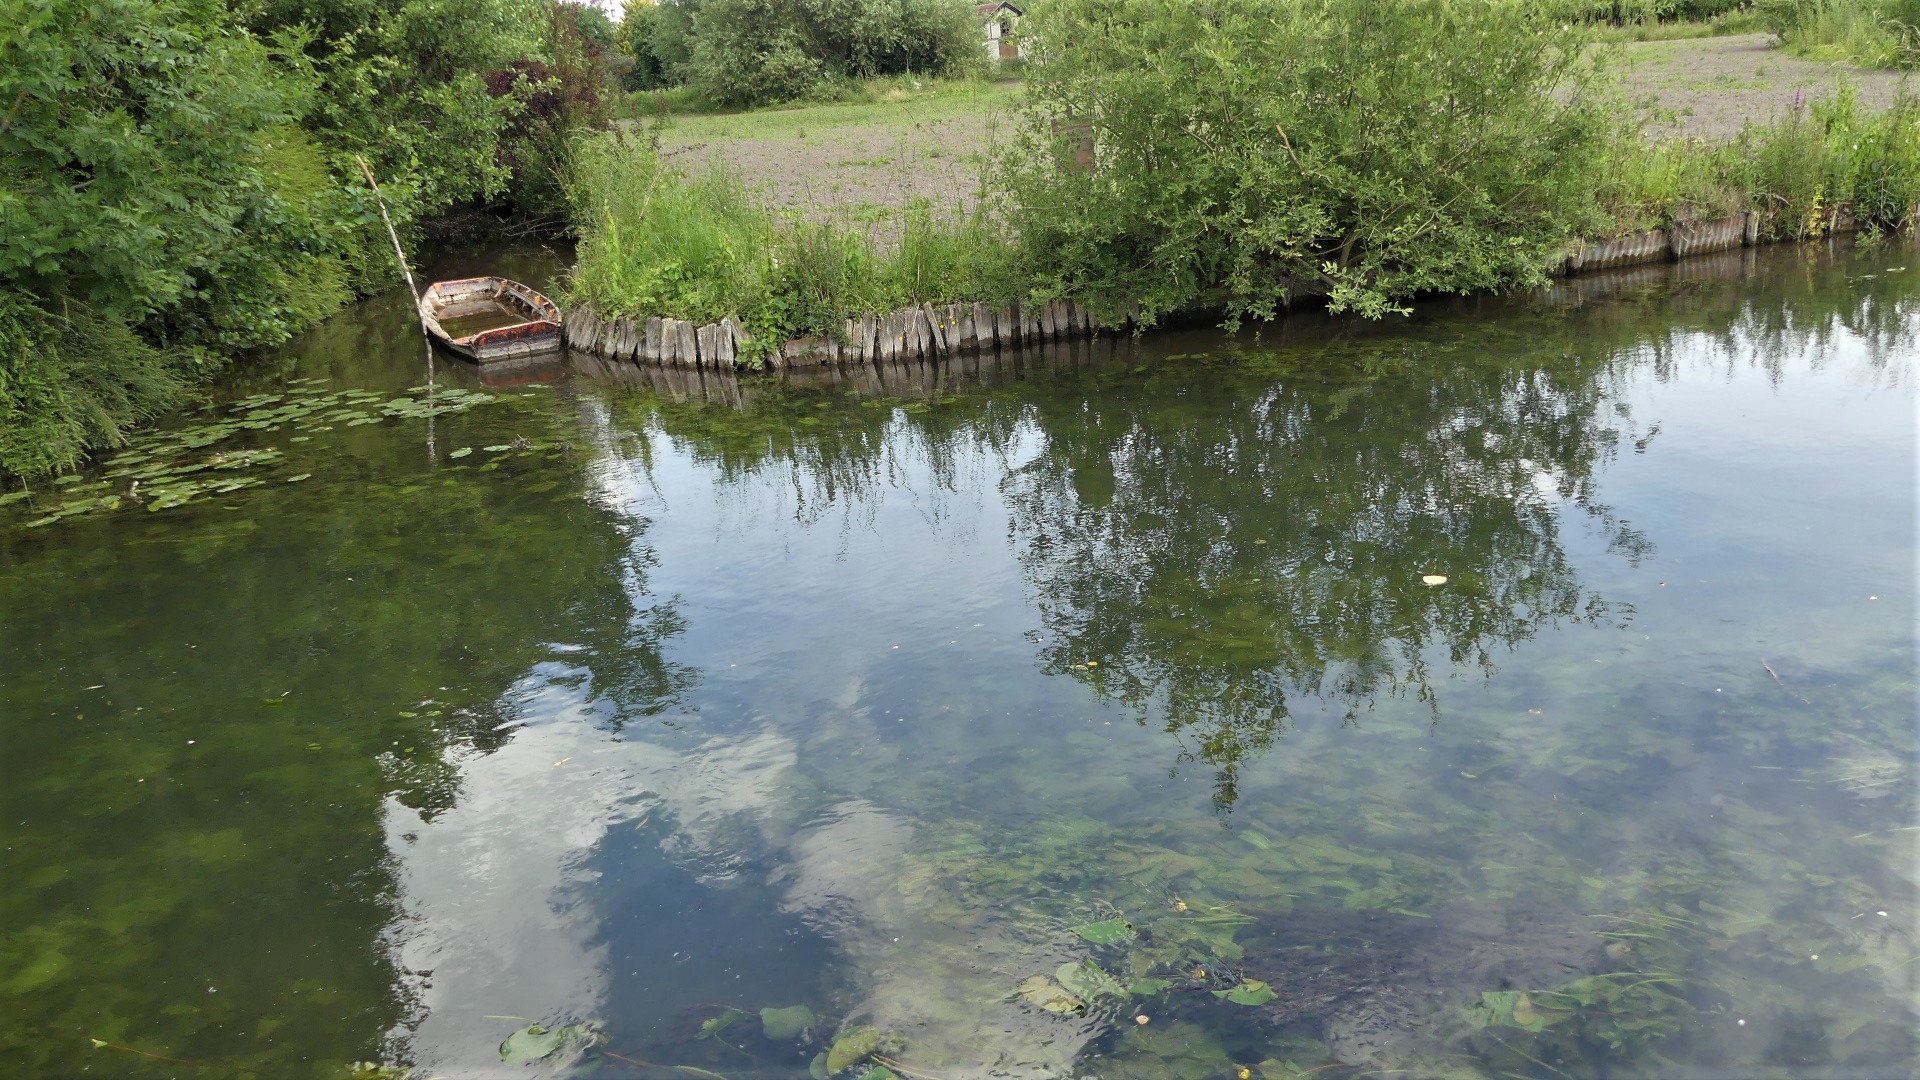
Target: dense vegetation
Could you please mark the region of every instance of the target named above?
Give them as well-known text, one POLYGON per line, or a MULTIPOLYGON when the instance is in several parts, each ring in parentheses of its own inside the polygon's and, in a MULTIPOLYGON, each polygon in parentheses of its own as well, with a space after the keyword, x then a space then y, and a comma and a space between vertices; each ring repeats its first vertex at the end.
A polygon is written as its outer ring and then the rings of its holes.
POLYGON ((1769 238, 1820 236, 1843 215, 1881 227, 1906 221, 1920 200, 1920 108, 1910 98, 1874 115, 1845 92, 1720 144, 1680 141, 1649 145, 1612 92, 1582 29, 1548 8, 1516 1, 1405 0, 1388 10, 1368 0, 1218 0, 1203 7, 1173 0, 1057 0, 1031 14, 1025 28, 1044 60, 1028 69, 1022 137, 999 157, 981 210, 944 215, 919 207, 899 244, 844 225, 779 218, 724 174, 688 175, 665 166, 645 139, 609 135, 580 146, 571 201, 582 244, 570 298, 608 314, 740 319, 764 345, 802 333, 830 333, 842 318, 926 301, 1072 297, 1113 315, 1125 301, 1149 318, 1192 310, 1264 318, 1301 295, 1325 295, 1333 308, 1380 317, 1419 293, 1487 290, 1539 282, 1559 264, 1569 241, 1757 208, 1769 238))
POLYGON ((1920 0, 1759 0, 1758 11, 1789 50, 1816 59, 1847 61, 1869 67, 1920 67, 1920 0))
POLYGON ((1028 140, 1010 164, 1011 217, 1049 288, 1137 299, 1150 313, 1204 305, 1265 317, 1301 289, 1330 293, 1335 308, 1380 314, 1414 291, 1492 288, 1537 277, 1547 252, 1586 221, 1587 192, 1610 122, 1577 30, 1513 2, 1465 4, 1428 0, 1383 6, 1370 0, 1219 0, 1203 8, 1173 0, 1066 1, 1035 9, 1027 29, 1047 58, 1028 72, 1028 140), (1084 125, 1098 150, 1098 168, 1072 168, 1076 124, 1084 125))
POLYGON ((594 118, 595 60, 568 13, 549 0, 380 0, 355 4, 332 0, 0 0, 0 323, 0 473, 31 475, 69 466, 91 448, 115 443, 129 425, 174 405, 189 387, 244 351, 278 343, 394 273, 383 232, 352 155, 365 154, 383 177, 401 223, 409 228, 458 204, 500 202, 518 190, 557 189, 554 167, 568 133, 594 118))
POLYGON ((971 4, 962 0, 665 0, 629 0, 620 29, 620 44, 634 60, 627 84, 636 90, 684 86, 714 105, 740 107, 814 96, 855 79, 909 73, 946 76, 983 63, 979 24, 971 4))

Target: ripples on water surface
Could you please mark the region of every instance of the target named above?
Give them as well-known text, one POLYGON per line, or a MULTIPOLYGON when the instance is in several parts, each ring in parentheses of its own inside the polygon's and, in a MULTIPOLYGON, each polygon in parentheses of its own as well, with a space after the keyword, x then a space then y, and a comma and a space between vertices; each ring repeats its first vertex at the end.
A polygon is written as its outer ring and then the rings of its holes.
MULTIPOLYGON (((1584 283, 1543 303, 1462 302, 1387 328, 1295 319, 1259 340, 1190 333, 853 379, 703 384, 689 373, 517 371, 468 412, 237 435, 285 452, 270 483, 156 513, 132 509, 0 532, 6 934, 0 940, 0 1056, 9 1075, 337 1077, 367 1059, 433 1076, 803 1077, 838 1040, 846 1076, 1003 1077, 1909 1076, 1916 1066, 1914 718, 1916 251, 1768 252, 1584 283)), ((295 376, 388 393, 423 381, 403 301, 380 300, 292 346, 262 393, 295 376)), ((473 369, 441 364, 435 385, 474 388, 473 369)))

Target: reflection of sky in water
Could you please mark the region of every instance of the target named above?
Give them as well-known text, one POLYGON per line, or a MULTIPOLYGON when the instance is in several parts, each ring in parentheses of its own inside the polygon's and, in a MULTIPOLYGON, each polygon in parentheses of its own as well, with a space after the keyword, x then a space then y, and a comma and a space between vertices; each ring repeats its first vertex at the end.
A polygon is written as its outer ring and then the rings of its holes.
MULTIPOLYGON (((1375 682, 1358 712, 1335 691, 1344 658, 1329 656, 1322 696, 1294 685, 1270 750, 1238 762, 1237 801, 1223 818, 1203 727, 1182 728, 1159 696, 1125 708, 1084 662, 1125 663, 1055 638, 1073 604, 1034 575, 1112 570, 1059 564, 1014 498, 1047 496, 1010 478, 1044 465, 1064 424, 1030 417, 934 445, 904 417, 889 423, 881 450, 823 489, 820 470, 777 456, 756 467, 726 466, 656 427, 641 454, 591 398, 582 406, 600 434, 594 480, 652 562, 637 606, 672 597, 687 621, 667 653, 700 675, 677 709, 611 730, 592 686, 569 678, 561 652, 508 694, 519 727, 499 751, 464 758, 458 802, 429 822, 392 803, 386 827, 404 898, 392 934, 401 966, 432 973, 409 1044, 429 1069, 478 1075, 515 1018, 606 1023, 615 1048, 668 1045, 719 1007, 809 1006, 887 1029, 954 1075, 1054 1076, 1093 1042, 1114 1049, 1112 1017, 1048 1018, 1013 996, 1020 981, 1090 952, 1064 928, 1133 886, 1035 879, 1028 910, 957 911, 964 891, 925 869, 960 834, 1016 850, 1066 823, 1089 822, 1091 848, 1133 835, 1222 866, 1247 847, 1325 835, 1341 850, 1393 852, 1407 895, 1375 900, 1403 915, 1421 990, 1338 1013, 1325 1034, 1353 1060, 1408 1050, 1414 1008, 1458 1004, 1460 988, 1543 985, 1593 965, 1592 914, 1651 897, 1650 852, 1698 861, 1726 878, 1705 895, 1825 928, 1806 948, 1863 953, 1911 946, 1912 849, 1847 845, 1911 803, 1862 801, 1835 787, 1829 765, 1885 753, 1886 716, 1835 722, 1807 700, 1885 708, 1879 686, 1909 670, 1913 604, 1913 401, 1904 366, 1877 374, 1845 336, 1771 380, 1744 363, 1753 343, 1681 337, 1660 368, 1635 367, 1604 403, 1622 443, 1598 470, 1593 514, 1561 497, 1563 462, 1523 463, 1510 498, 1540 502, 1579 587, 1608 605, 1605 618, 1516 618, 1526 632, 1489 643, 1490 674, 1438 638, 1412 643, 1424 680, 1375 682), (1852 876, 1839 892, 1770 883, 1782 870, 1852 876), (1858 921, 1875 903, 1898 908, 1888 924, 1858 921)), ((1789 989, 1774 1015, 1705 1038, 1724 1062, 1785 1061, 1828 1035, 1781 1034, 1809 1007, 1789 989)), ((1883 1023, 1906 1024, 1909 974, 1837 984, 1883 1023)), ((1123 456, 1115 478, 1060 477, 1079 526, 1104 489, 1130 480, 1123 456)), ((1817 997, 1818 975, 1775 967, 1752 972, 1817 997)), ((1179 616, 1218 626, 1233 616, 1199 595, 1179 616)), ((1406 566, 1470 578, 1529 567, 1406 566)), ((1194 641, 1195 654, 1152 658, 1203 670, 1214 643, 1194 641)), ((1226 897, 1233 883, 1200 870, 1184 880, 1226 897)))

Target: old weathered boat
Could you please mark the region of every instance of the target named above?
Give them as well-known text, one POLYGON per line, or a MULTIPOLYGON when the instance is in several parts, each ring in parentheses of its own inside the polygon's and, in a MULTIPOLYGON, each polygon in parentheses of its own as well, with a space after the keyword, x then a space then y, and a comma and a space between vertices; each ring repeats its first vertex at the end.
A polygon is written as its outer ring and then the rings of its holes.
POLYGON ((432 339, 453 351, 481 362, 529 356, 561 350, 561 317, 558 307, 536 290, 509 279, 489 276, 432 283, 423 293, 418 305, 422 323, 432 339))

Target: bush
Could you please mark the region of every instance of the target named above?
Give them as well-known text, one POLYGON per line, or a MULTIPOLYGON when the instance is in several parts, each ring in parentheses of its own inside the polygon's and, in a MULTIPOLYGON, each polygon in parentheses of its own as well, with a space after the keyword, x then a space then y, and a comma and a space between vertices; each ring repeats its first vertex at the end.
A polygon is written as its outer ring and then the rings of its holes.
POLYGON ((1028 72, 1027 134, 1002 166, 1010 216, 1049 294, 1136 298, 1147 316, 1194 307, 1265 317, 1302 292, 1326 292, 1333 308, 1380 316, 1417 292, 1492 289, 1538 281, 1571 231, 1591 220, 1593 186, 1610 127, 1581 36, 1527 4, 1505 0, 1054 0, 1028 17, 1024 29, 1039 58, 1028 72), (1073 167, 1083 131, 1094 147, 1092 168, 1073 167))

